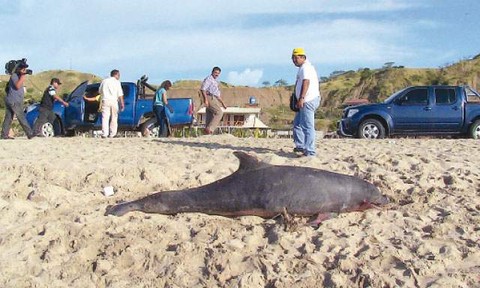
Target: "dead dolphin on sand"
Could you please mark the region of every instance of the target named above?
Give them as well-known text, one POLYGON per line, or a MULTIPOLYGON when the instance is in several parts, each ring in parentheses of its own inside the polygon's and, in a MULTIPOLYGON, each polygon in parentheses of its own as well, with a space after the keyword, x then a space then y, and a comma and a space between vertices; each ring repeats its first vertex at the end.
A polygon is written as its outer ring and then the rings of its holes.
POLYGON ((299 216, 318 216, 310 224, 317 225, 322 221, 328 219, 334 213, 365 210, 374 206, 388 203, 388 199, 382 195, 374 185, 359 178, 318 169, 303 167, 273 165, 260 161, 256 158, 244 152, 237 151, 233 153, 240 161, 239 170, 224 178, 200 187, 182 190, 159 192, 137 200, 107 207, 105 215, 112 215, 121 216, 130 211, 141 211, 147 213, 174 214, 189 212, 195 212, 232 217, 237 216, 253 215, 265 218, 271 218, 283 213, 288 221, 288 213, 299 216))

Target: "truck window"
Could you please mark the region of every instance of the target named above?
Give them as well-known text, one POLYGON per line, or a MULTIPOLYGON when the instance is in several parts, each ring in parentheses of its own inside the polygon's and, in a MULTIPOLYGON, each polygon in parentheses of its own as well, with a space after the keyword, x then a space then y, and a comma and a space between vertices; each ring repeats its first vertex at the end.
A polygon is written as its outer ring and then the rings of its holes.
POLYGON ((468 103, 480 103, 480 95, 476 91, 471 88, 467 86, 466 88, 465 86, 465 90, 466 98, 468 103))
POLYGON ((122 85, 122 87, 124 99, 129 95, 130 91, 130 87, 127 85, 122 85))
POLYGON ((439 88, 435 89, 435 94, 436 104, 443 105, 441 104, 445 105, 452 104, 456 102, 456 96, 455 89, 451 88, 439 88))
POLYGON ((409 91, 399 99, 399 103, 403 105, 424 105, 428 104, 428 93, 427 89, 415 89, 410 91, 409 91))

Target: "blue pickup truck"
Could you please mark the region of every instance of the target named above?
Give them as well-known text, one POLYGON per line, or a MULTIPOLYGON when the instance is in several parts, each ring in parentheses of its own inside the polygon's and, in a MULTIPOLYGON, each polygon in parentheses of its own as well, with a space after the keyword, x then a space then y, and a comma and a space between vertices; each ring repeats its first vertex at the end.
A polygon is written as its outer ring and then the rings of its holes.
POLYGON ((408 87, 393 94, 382 103, 361 105, 344 108, 342 119, 338 122, 338 134, 347 137, 378 139, 396 135, 457 135, 466 136, 476 139, 480 139, 480 96, 478 92, 468 86, 416 86, 408 87))
MULTIPOLYGON (((83 96, 87 94, 94 95, 98 94, 100 83, 89 84, 86 80, 64 99, 70 104, 67 108, 57 101, 55 101, 53 110, 57 117, 53 123, 45 123, 41 128, 41 134, 46 137, 58 136, 63 135, 72 136, 79 132, 83 132, 95 130, 101 130, 102 118, 99 109, 99 102, 93 102, 85 101, 83 96)), ((118 120, 118 127, 119 131, 141 131, 143 136, 158 136, 158 124, 153 110, 152 101, 154 93, 148 94, 145 87, 152 89, 145 81, 144 77, 136 83, 128 82, 121 83, 124 94, 125 110, 119 113, 118 120)), ((166 109, 166 113, 171 127, 192 125, 194 118, 194 104, 192 98, 171 98, 168 102, 172 109, 166 109)), ((34 103, 26 108, 26 117, 29 123, 32 127, 39 114, 38 107, 39 103, 34 103)))

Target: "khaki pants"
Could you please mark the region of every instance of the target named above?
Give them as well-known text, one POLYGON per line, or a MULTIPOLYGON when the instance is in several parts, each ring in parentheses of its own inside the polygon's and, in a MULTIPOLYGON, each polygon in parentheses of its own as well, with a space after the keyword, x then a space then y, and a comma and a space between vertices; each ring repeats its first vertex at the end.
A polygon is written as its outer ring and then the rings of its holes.
POLYGON ((118 124, 118 112, 119 108, 118 104, 118 100, 105 100, 104 98, 102 105, 102 137, 113 137, 117 134, 118 124))
POLYGON ((206 128, 213 132, 214 132, 217 127, 219 124, 223 116, 223 112, 221 108, 221 104, 215 96, 206 96, 209 97, 209 107, 206 108, 206 128))

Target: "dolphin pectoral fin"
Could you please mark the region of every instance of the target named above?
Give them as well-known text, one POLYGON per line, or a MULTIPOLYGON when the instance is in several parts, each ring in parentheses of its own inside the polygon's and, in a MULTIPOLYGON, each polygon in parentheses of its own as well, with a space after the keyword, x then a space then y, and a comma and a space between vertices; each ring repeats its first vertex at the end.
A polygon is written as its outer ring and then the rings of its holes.
POLYGON ((115 205, 111 205, 107 206, 106 211, 104 215, 106 216, 110 215, 121 216, 129 212, 134 211, 141 210, 141 209, 140 205, 134 202, 124 202, 126 203, 122 203, 115 205))
POLYGON ((338 213, 331 212, 329 213, 320 213, 314 218, 314 220, 312 216, 311 220, 312 218, 313 220, 308 222, 307 225, 310 226, 318 227, 324 221, 329 219, 334 218, 338 216, 338 213))
POLYGON ((283 211, 281 214, 283 219, 284 225, 284 231, 288 232, 292 232, 296 231, 299 227, 299 222, 296 220, 295 219, 294 215, 289 214, 286 208, 287 207, 283 207, 283 211))

